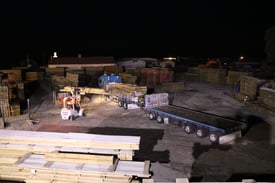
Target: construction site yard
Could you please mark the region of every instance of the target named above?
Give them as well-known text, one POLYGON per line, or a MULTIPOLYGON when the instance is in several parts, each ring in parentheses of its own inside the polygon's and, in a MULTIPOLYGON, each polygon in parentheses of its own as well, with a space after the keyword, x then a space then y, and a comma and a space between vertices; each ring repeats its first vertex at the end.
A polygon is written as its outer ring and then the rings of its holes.
POLYGON ((62 120, 60 114, 60 106, 55 106, 53 102, 52 93, 47 80, 42 80, 39 87, 30 98, 30 109, 24 111, 24 114, 15 118, 7 119, 5 129, 10 130, 22 130, 56 132, 74 132, 94 134, 141 136, 140 150, 136 152, 133 159, 137 161, 142 161, 149 160, 151 163, 150 171, 153 179, 159 182, 175 182, 176 178, 187 178, 191 181, 242 181, 242 179, 253 179, 257 181, 275 181, 275 160, 274 156, 275 152, 275 118, 258 112, 248 107, 244 102, 240 102, 231 96, 232 90, 229 86, 223 85, 214 85, 198 82, 186 82, 184 91, 170 94, 172 104, 222 116, 244 120, 245 119, 249 124, 249 129, 244 133, 242 137, 228 144, 216 145, 211 144, 207 138, 199 138, 194 134, 187 134, 178 126, 170 124, 162 124, 149 120, 142 109, 127 109, 119 108, 117 103, 106 99, 106 97, 98 95, 88 96, 90 100, 83 104, 85 116, 76 118, 72 121, 68 120, 62 120), (31 123, 26 120, 30 118, 38 122, 31 123))

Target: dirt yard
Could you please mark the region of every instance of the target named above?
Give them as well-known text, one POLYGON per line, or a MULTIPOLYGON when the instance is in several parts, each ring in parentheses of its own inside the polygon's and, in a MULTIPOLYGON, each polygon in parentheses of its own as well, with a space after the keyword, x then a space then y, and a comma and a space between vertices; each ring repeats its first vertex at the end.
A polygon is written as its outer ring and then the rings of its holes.
POLYGON ((168 181, 175 182, 175 178, 181 178, 186 177, 193 181, 240 181, 245 178, 253 178, 257 181, 275 181, 275 135, 274 131, 275 123, 275 119, 256 112, 247 108, 244 104, 237 101, 228 95, 232 90, 226 86, 218 86, 201 83, 186 83, 186 90, 181 93, 173 93, 173 104, 191 108, 202 111, 228 117, 245 117, 252 125, 244 136, 233 143, 225 145, 211 145, 207 138, 200 139, 193 135, 186 135, 180 127, 166 124, 160 124, 154 121, 149 120, 141 109, 124 110, 111 101, 105 101, 104 97, 98 96, 93 96, 89 102, 84 105, 85 111, 85 116, 77 118, 73 121, 62 121, 60 114, 60 108, 53 105, 52 94, 49 88, 47 81, 42 81, 39 88, 30 99, 30 115, 32 119, 40 120, 39 123, 31 125, 26 122, 28 115, 26 114, 16 119, 11 120, 6 124, 6 129, 63 132, 74 132, 117 135, 132 135, 141 136, 140 150, 135 153, 134 159, 142 161, 147 160, 151 160, 151 168, 152 178, 156 181, 163 182, 168 181))

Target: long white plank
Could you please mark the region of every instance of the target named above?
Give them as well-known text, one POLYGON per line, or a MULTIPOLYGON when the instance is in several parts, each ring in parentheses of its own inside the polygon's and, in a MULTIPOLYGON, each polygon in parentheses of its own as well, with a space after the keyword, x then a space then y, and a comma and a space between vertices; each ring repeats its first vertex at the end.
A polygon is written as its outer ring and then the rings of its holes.
POLYGON ((111 149, 89 148, 69 146, 53 146, 49 145, 31 144, 30 144, 10 143, 0 143, 0 151, 1 149, 20 150, 24 150, 32 152, 53 152, 57 151, 66 152, 73 152, 88 153, 101 154, 120 155, 125 155, 132 156, 134 155, 134 151, 132 150, 112 149, 111 149))
POLYGON ((119 160, 114 170, 111 166, 113 165, 108 165, 88 164, 84 164, 80 169, 78 163, 62 162, 54 162, 49 165, 50 166, 44 166, 48 163, 47 162, 44 155, 38 154, 31 154, 26 158, 22 161, 15 166, 17 166, 25 168, 37 169, 41 169, 58 172, 59 171, 68 171, 77 172, 81 175, 81 172, 86 173, 101 173, 99 174, 105 173, 121 175, 133 176, 144 177, 148 177, 151 175, 145 170, 146 166, 146 162, 129 161, 125 161, 119 160))
POLYGON ((115 149, 122 149, 135 150, 139 150, 140 136, 129 136, 107 135, 88 134, 78 133, 70 133, 48 132, 29 131, 11 130, 0 130, 0 143, 15 143, 32 144, 36 144, 60 146, 68 146, 81 147, 92 148, 115 149))

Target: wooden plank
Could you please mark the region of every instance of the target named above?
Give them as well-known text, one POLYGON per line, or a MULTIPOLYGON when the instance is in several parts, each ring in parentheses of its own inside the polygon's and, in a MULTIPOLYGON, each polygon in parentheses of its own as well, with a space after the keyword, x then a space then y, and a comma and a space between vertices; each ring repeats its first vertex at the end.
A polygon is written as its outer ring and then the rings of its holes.
POLYGON ((15 166, 17 166, 22 168, 26 168, 40 170, 46 170, 49 172, 58 172, 58 174, 62 173, 76 174, 74 173, 86 173, 90 175, 93 174, 102 174, 103 172, 108 175, 110 174, 113 176, 119 176, 123 175, 132 176, 146 177, 150 176, 148 174, 144 174, 144 162, 128 161, 121 161, 119 160, 115 169, 115 171, 110 172, 110 166, 102 165, 91 165, 85 164, 82 169, 81 172, 78 171, 76 172, 78 163, 60 163, 54 162, 50 167, 46 168, 43 166, 46 164, 45 157, 44 155, 38 155, 32 154, 25 159, 20 163, 15 166))
POLYGON ((48 161, 68 162, 78 163, 95 164, 113 165, 114 161, 114 156, 108 155, 94 155, 88 154, 70 153, 48 153, 45 155, 45 159, 48 161))
POLYGON ((29 131, 9 130, 0 130, 0 143, 20 143, 29 144, 52 145, 56 146, 60 145, 64 146, 85 147, 92 148, 94 147, 106 149, 118 149, 137 150, 139 149, 140 137, 136 136, 127 136, 105 135, 84 134, 78 133, 68 133, 46 132, 29 131))
POLYGON ((150 161, 145 161, 144 164, 143 174, 146 175, 150 176, 148 175, 150 175, 149 171, 150 173, 150 161))
POLYGON ((126 159, 122 158, 120 159, 126 160, 130 160, 132 159, 128 159, 134 155, 134 151, 132 150, 111 149, 90 148, 83 147, 63 146, 52 146, 48 145, 32 144, 28 144, 8 143, 0 143, 0 152, 17 153, 24 154, 28 152, 31 152, 45 154, 49 152, 59 152, 57 151, 64 152, 70 152, 87 153, 113 155, 117 155, 123 157, 130 157, 126 159))
POLYGON ((116 159, 112 167, 111 165, 108 170, 110 172, 114 172, 118 164, 119 160, 117 159, 116 159))

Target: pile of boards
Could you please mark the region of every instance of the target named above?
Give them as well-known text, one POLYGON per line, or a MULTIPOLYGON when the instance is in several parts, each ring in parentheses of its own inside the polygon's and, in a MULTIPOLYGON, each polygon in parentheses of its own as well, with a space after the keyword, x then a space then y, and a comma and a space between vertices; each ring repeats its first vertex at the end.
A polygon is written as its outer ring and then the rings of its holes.
POLYGON ((31 131, 7 130, 0 130, 0 180, 4 180, 19 181, 29 183, 93 183, 97 182, 116 183, 121 183, 125 182, 130 183, 139 182, 138 180, 142 178, 146 178, 150 177, 149 169, 150 161, 141 162, 132 160, 135 151, 139 149, 140 137, 136 136, 99 135, 92 134, 76 133, 41 132, 31 131))
POLYGON ((131 84, 119 83, 115 83, 115 86, 112 88, 111 93, 111 94, 116 95, 120 94, 128 96, 135 96, 137 94, 146 94, 147 92, 147 87, 145 86, 140 86, 131 84))

